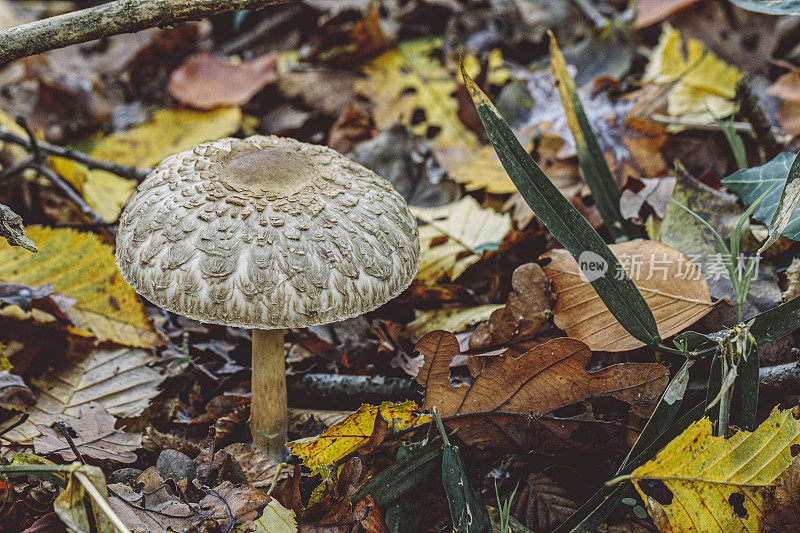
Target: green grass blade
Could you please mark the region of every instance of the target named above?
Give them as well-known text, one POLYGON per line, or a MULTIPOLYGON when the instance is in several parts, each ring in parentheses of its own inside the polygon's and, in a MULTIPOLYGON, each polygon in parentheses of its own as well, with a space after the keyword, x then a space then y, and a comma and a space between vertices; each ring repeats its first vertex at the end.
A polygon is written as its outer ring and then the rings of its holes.
POLYGON ((520 144, 506 122, 485 95, 464 70, 462 64, 462 75, 491 142, 504 168, 527 203, 552 234, 570 253, 581 267, 587 261, 605 264, 607 269, 601 276, 587 276, 598 295, 622 326, 635 338, 648 345, 653 345, 661 342, 653 315, 637 288, 603 240, 585 219, 559 191, 520 144), (621 279, 614 279, 621 273, 621 279))
POLYGON ((579 163, 591 192, 596 206, 613 239, 617 242, 632 240, 643 236, 640 230, 622 216, 619 205, 620 193, 617 183, 610 169, 579 98, 574 81, 568 73, 565 60, 553 34, 550 31, 550 57, 552 69, 566 115, 568 125, 574 138, 579 163))
POLYGON ((750 332, 755 339, 758 347, 778 339, 794 331, 800 324, 800 297, 796 297, 784 303, 759 314, 753 318, 750 327, 750 332))

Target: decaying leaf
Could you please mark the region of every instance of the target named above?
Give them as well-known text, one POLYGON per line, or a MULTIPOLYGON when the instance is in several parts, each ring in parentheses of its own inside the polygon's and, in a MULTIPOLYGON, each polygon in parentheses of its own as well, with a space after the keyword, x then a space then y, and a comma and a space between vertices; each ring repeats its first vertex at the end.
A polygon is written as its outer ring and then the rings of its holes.
POLYGON ((198 522, 197 514, 189 505, 170 493, 168 488, 158 469, 154 467, 149 467, 136 479, 137 483, 142 488, 135 490, 122 483, 113 484, 108 486, 110 494, 109 502, 113 510, 133 533, 161 533, 186 532, 198 522))
MULTIPOLYGON (((136 450, 141 449, 142 434, 128 433, 115 429, 116 418, 105 410, 100 404, 91 403, 81 406, 75 416, 60 414, 53 417, 56 421, 64 424, 75 434, 72 439, 80 454, 99 460, 107 459, 127 463, 137 461, 136 450)), ((79 460, 64 436, 58 429, 44 424, 36 427, 42 434, 33 440, 34 450, 37 454, 48 454, 53 453, 61 455, 64 460, 69 461, 79 460)))
POLYGON ((36 401, 32 392, 24 382, 21 376, 15 374, 11 374, 8 370, 0 370, 0 408, 26 412, 36 401))
POLYGON ((144 314, 142 305, 133 289, 123 280, 115 265, 112 247, 101 242, 96 235, 63 228, 55 229, 32 225, 28 230, 29 235, 38 243, 39 252, 35 254, 7 245, 0 245, 0 280, 26 283, 34 286, 51 284, 55 290, 77 300, 76 304, 69 310, 69 314, 78 328, 91 333, 100 341, 110 340, 120 344, 141 347, 151 347, 158 343, 158 336, 144 314))
POLYGON ((657 46, 652 50, 650 61, 646 69, 643 81, 670 86, 667 98, 667 111, 670 116, 713 123, 713 119, 708 110, 718 117, 726 117, 734 111, 735 86, 741 75, 739 69, 718 58, 714 53, 707 50, 701 41, 690 39, 685 43, 686 54, 683 49, 684 45, 680 32, 667 24, 657 46))
POLYGON ((418 339, 430 332, 439 329, 458 333, 465 330, 470 326, 488 320, 493 313, 504 307, 498 304, 488 304, 474 307, 454 307, 418 312, 416 318, 408 324, 407 329, 413 339, 418 339))
POLYGON ((255 522, 255 533, 297 533, 298 530, 295 513, 291 510, 284 507, 275 499, 271 498, 260 517, 255 522))
POLYGON ((509 215, 498 213, 490 208, 481 208, 472 196, 466 196, 460 200, 444 206, 431 208, 412 208, 412 212, 426 224, 420 226, 419 233, 421 251, 419 269, 417 279, 432 284, 447 275, 451 280, 455 280, 471 265, 478 261, 484 252, 496 250, 512 226, 509 215))
POLYGON ((142 349, 115 348, 111 349, 96 349, 79 359, 66 360, 44 372, 41 376, 32 378, 30 385, 38 402, 29 411, 30 417, 28 421, 4 435, 16 443, 30 444, 32 439, 40 435, 37 425, 48 425, 52 423, 51 415, 65 414, 79 417, 82 407, 97 401, 111 414, 118 417, 132 417, 140 414, 149 404, 150 400, 158 394, 158 387, 164 377, 149 366, 159 360, 151 353, 142 349))
POLYGON ((517 267, 512 276, 512 284, 513 292, 509 295, 507 304, 502 308, 494 311, 488 321, 479 325, 469 338, 470 350, 481 350, 492 347, 504 346, 511 342, 517 342, 532 339, 550 315, 555 299, 550 286, 550 281, 537 263, 528 263, 517 267))
POLYGON ((582 414, 571 417, 558 415, 560 408, 588 401, 595 395, 609 395, 630 405, 631 410, 647 417, 656 404, 668 381, 668 371, 662 365, 651 363, 620 363, 594 372, 587 372, 585 368, 591 356, 590 348, 576 339, 558 338, 535 347, 519 357, 501 356, 490 359, 471 385, 454 386, 451 382, 449 364, 460 352, 458 343, 452 332, 436 331, 428 334, 417 343, 416 348, 426 359, 416 379, 425 389, 424 409, 429 410, 437 406, 445 423, 463 440, 481 447, 502 447, 523 450, 566 447, 583 444, 594 445, 625 434, 626 429, 606 422, 596 425, 589 407, 585 403, 582 414), (592 434, 588 442, 580 442, 589 436, 584 430, 592 434))
MULTIPOLYGON (((464 126, 458 115, 458 101, 453 97, 459 87, 456 78, 435 56, 441 49, 441 38, 422 38, 401 42, 397 47, 382 54, 363 67, 367 78, 356 82, 355 90, 373 101, 375 122, 380 129, 388 128, 397 122, 410 125, 414 133, 428 138, 438 158, 454 180, 465 185, 468 190, 485 189, 490 192, 499 194, 515 192, 516 188, 508 177, 490 146, 481 144, 476 135, 464 126)), ((495 52, 489 56, 489 82, 502 83, 509 74, 501 68, 503 62, 501 54, 495 52)), ((477 61, 466 60, 472 74, 476 74, 477 61)))
POLYGON ((623 190, 620 200, 620 209, 624 218, 631 219, 639 217, 640 211, 646 202, 652 209, 656 216, 662 219, 665 217, 667 206, 675 188, 676 182, 676 178, 672 177, 664 177, 662 178, 644 178, 640 180, 643 186, 641 190, 635 192, 629 189, 623 190))
POLYGON ((69 473, 67 486, 59 495, 53 504, 54 510, 70 531, 78 532, 91 531, 92 527, 100 533, 111 532, 116 530, 107 514, 87 491, 84 482, 90 483, 104 500, 109 498, 103 471, 99 467, 88 465, 80 465, 69 473))
MULTIPOLYGON (((251 443, 233 443, 222 449, 231 455, 240 465, 250 485, 258 488, 263 487, 269 487, 272 483, 281 463, 267 453, 261 448, 251 443)), ((281 473, 281 478, 285 477, 285 473, 281 473)))
POLYGON ((516 498, 512 501, 512 514, 535 533, 544 533, 552 531, 579 507, 564 489, 544 473, 531 473, 523 483, 516 498))
POLYGON ((729 438, 713 436, 711 420, 705 418, 693 424, 661 450, 655 458, 635 470, 631 475, 635 486, 660 531, 758 531, 763 518, 764 496, 771 491, 776 480, 789 466, 793 460, 792 447, 800 446, 800 422, 793 417, 791 410, 781 411, 775 408, 769 417, 754 432, 740 431, 729 438))
POLYGON ((779 476, 771 490, 764 495, 764 513, 762 525, 764 531, 775 533, 796 533, 800 527, 800 447, 790 450, 794 457, 788 468, 779 476))
MULTIPOLYGON (((240 127, 242 116, 239 108, 224 108, 211 111, 197 111, 185 109, 165 109, 157 111, 148 122, 137 127, 88 141, 80 147, 92 157, 117 163, 142 168, 152 167, 168 156, 193 147, 205 141, 218 139, 235 133, 240 127)), ((107 221, 115 221, 130 196, 136 188, 136 182, 102 170, 90 170, 83 165, 70 160, 54 157, 49 160, 49 164, 81 193, 88 204, 107 221)))
POLYGON ((411 400, 401 403, 384 403, 379 406, 364 405, 341 422, 334 425, 316 437, 301 439, 288 443, 293 455, 299 457, 307 467, 315 470, 322 466, 332 464, 357 450, 368 443, 373 432, 378 414, 386 421, 392 430, 400 430, 428 421, 429 417, 420 414, 416 403, 411 400))
MULTIPOLYGON (((681 331, 710 312, 713 307, 707 283, 701 272, 685 255, 666 245, 653 241, 639 239, 609 246, 636 285, 653 313, 661 338, 667 338, 681 331)), ((623 351, 640 347, 644 344, 631 336, 617 321, 579 270, 577 262, 564 249, 555 249, 541 256, 552 261, 543 269, 552 282, 557 298, 554 314, 554 323, 570 336, 586 343, 592 350, 623 351)), ((616 276, 614 272, 605 272, 605 276, 616 276)))
POLYGON ((265 492, 248 485, 235 486, 229 481, 225 481, 211 490, 199 503, 202 510, 201 515, 213 518, 207 518, 204 525, 209 526, 208 522, 213 521, 221 531, 229 530, 238 525, 248 526, 260 516, 270 499, 265 492))
POLYGON ((279 53, 273 52, 248 61, 234 63, 204 52, 192 58, 171 73, 167 89, 178 101, 199 109, 210 109, 227 106, 239 106, 248 103, 252 97, 267 85, 277 79, 276 68, 279 53))

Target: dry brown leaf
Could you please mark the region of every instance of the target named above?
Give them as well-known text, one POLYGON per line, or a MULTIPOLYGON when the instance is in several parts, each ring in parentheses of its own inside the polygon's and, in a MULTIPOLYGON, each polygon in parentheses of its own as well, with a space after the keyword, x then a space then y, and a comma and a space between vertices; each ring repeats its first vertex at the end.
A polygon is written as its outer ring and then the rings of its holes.
POLYGON ((460 351, 456 337, 450 332, 436 331, 428 334, 417 343, 416 348, 426 359, 416 379, 425 389, 424 409, 431 410, 435 405, 448 426, 457 431, 460 439, 480 447, 502 447, 526 450, 534 449, 568 447, 582 444, 596 446, 615 437, 625 437, 626 423, 616 426, 607 419, 597 424, 587 407, 583 414, 571 417, 557 415, 560 408, 588 400, 596 395, 609 395, 630 405, 630 412, 649 417, 668 381, 668 370, 656 363, 628 363, 616 364, 594 372, 587 372, 585 368, 591 357, 591 351, 583 342, 568 338, 557 338, 534 348, 517 358, 506 356, 491 358, 472 384, 455 386, 451 382, 449 364, 460 351))
MULTIPOLYGON (((269 455, 262 449, 251 443, 233 443, 222 449, 231 455, 240 465, 247 479, 249 484, 255 487, 270 487, 281 463, 269 455)), ((284 471, 279 477, 283 478, 287 477, 284 471)))
MULTIPOLYGON (((80 454, 99 460, 107 459, 127 463, 135 462, 137 458, 135 451, 141 448, 142 434, 127 433, 115 429, 116 418, 105 410, 100 404, 93 403, 81 406, 76 416, 59 414, 52 417, 55 422, 62 422, 76 434, 71 437, 80 454)), ((65 437, 58 429, 44 425, 37 426, 42 435, 33 440, 35 454, 59 454, 66 461, 78 460, 65 437)))
POLYGON ((198 503, 203 510, 202 515, 208 517, 203 525, 208 525, 208 521, 215 522, 220 531, 229 531, 237 524, 249 525, 259 517, 264 507, 269 503, 270 497, 264 492, 254 487, 247 485, 235 486, 229 481, 225 481, 212 490, 198 503))
POLYGON ((109 502, 113 510, 133 533, 160 533, 177 532, 182 533, 189 530, 196 522, 197 513, 187 504, 171 494, 157 467, 150 467, 137 478, 137 485, 141 485, 141 489, 137 491, 124 484, 120 483, 109 485, 109 502))
POLYGON ((62 414, 78 416, 82 406, 98 401, 110 414, 119 417, 132 417, 140 414, 149 404, 150 400, 158 394, 158 386, 164 378, 159 372, 148 366, 159 361, 152 353, 140 349, 117 348, 113 349, 96 349, 79 359, 66 360, 47 370, 40 376, 31 379, 31 388, 38 402, 29 411, 30 419, 4 436, 20 444, 30 444, 31 440, 41 434, 36 426, 40 424, 48 425, 52 422, 51 415, 62 414))
POLYGON ((800 134, 800 71, 794 70, 779 77, 773 85, 768 88, 768 94, 781 100, 782 104, 777 116, 779 122, 784 133, 793 136, 800 134))
POLYGON ((273 52, 248 61, 235 63, 207 53, 200 54, 189 60, 172 72, 168 85, 169 93, 182 103, 196 108, 206 110, 219 107, 244 105, 263 88, 277 79, 276 69, 278 58, 278 52, 273 52))
POLYGON ((796 445, 792 452, 795 458, 787 469, 780 475, 775 484, 764 496, 764 513, 762 525, 765 531, 771 533, 800 533, 800 445, 796 445))
POLYGON ((418 311, 415 319, 407 325, 407 330, 412 339, 417 339, 434 330, 444 330, 459 333, 465 330, 472 325, 488 320, 494 312, 498 311, 504 306, 497 304, 487 304, 473 307, 451 307, 427 311, 418 311))
MULTIPOLYGON (((654 315, 661 338, 667 338, 681 331, 710 312, 713 307, 707 283, 699 269, 682 253, 664 244, 653 241, 639 239, 609 246, 616 256, 638 288, 654 315)), ((583 341, 593 350, 612 351, 624 351, 641 347, 645 344, 632 337, 617 321, 601 300, 589 282, 582 279, 575 261, 566 250, 556 249, 541 256, 553 260, 543 269, 553 284, 557 299, 554 311, 554 323, 571 337, 583 341)))
POLYGON ((36 402, 35 397, 31 391, 20 376, 10 373, 7 369, 0 371, 0 408, 14 410, 25 412, 36 402))
POLYGON ((565 489, 557 484, 547 475, 540 473, 531 473, 523 484, 518 497, 512 501, 512 515, 536 533, 544 533, 552 531, 574 512, 579 507, 565 489))
POLYGON ((481 350, 491 347, 502 346, 513 341, 523 341, 535 337, 542 325, 547 321, 556 298, 552 293, 549 280, 537 263, 527 263, 517 268, 512 275, 512 285, 513 291, 509 296, 506 306, 493 312, 489 320, 479 325, 469 338, 470 350, 481 350))

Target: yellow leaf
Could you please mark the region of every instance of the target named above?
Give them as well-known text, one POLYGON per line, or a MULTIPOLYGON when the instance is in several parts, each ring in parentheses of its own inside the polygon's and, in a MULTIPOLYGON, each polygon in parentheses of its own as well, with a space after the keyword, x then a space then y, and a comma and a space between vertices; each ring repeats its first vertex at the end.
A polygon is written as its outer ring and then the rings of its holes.
POLYGON ((676 84, 670 89, 667 99, 667 111, 670 116, 686 119, 713 122, 713 117, 709 115, 706 106, 718 117, 729 116, 734 111, 735 86, 741 75, 740 71, 734 66, 723 61, 696 39, 691 39, 686 42, 686 55, 683 50, 683 42, 679 31, 666 24, 658 44, 653 50, 642 81, 660 84, 676 84))
MULTIPOLYGON (((238 130, 242 120, 241 110, 237 108, 226 108, 210 111, 199 111, 184 109, 165 109, 157 111, 149 121, 137 127, 102 137, 94 142, 88 152, 91 157, 124 165, 146 168, 154 166, 168 156, 191 148, 205 141, 213 140, 233 134, 238 130)), ((53 169, 76 187, 90 206, 107 221, 114 221, 137 186, 136 182, 102 170, 90 170, 82 164, 69 160, 53 157, 49 162, 53 169)))
POLYGON ((793 418, 791 410, 781 411, 775 408, 767 420, 753 432, 741 431, 728 439, 712 436, 712 422, 706 418, 694 423, 665 447, 654 459, 638 468, 630 476, 660 531, 741 532, 758 531, 761 520, 764 494, 793 460, 791 448, 800 442, 800 421, 793 418))
POLYGON ((298 530, 294 511, 288 509, 284 507, 272 497, 264 510, 261 517, 255 521, 255 533, 296 533, 298 530))
POLYGON ((390 429, 400 430, 429 421, 429 416, 420 414, 417 404, 411 400, 401 403, 394 403, 386 402, 378 406, 364 404, 355 412, 339 423, 331 427, 317 437, 302 439, 288 443, 293 455, 299 457, 305 465, 315 471, 324 466, 332 464, 350 454, 368 442, 372 433, 378 411, 388 423, 390 429))
POLYGON ((443 330, 458 333, 470 326, 488 320, 494 310, 506 307, 502 304, 488 304, 466 308, 448 308, 419 312, 414 320, 408 324, 407 328, 409 333, 413 338, 417 339, 434 330, 443 330))
MULTIPOLYGON (((413 133, 429 138, 429 142, 440 161, 455 181, 465 184, 467 190, 485 189, 498 194, 515 192, 516 188, 505 172, 490 146, 482 144, 476 135, 466 128, 458 116, 458 102, 455 97, 458 86, 457 77, 436 58, 441 51, 441 37, 408 40, 379 56, 363 67, 366 78, 355 83, 355 90, 373 102, 375 123, 382 130, 398 122, 409 126, 413 133)), ((503 84, 510 74, 502 66, 502 56, 498 49, 489 55, 489 82, 503 84)), ((477 70, 478 61, 466 57, 467 67, 477 70)))
POLYGON ((481 208, 473 197, 467 196, 458 201, 438 208, 412 208, 413 214, 427 224, 420 226, 419 233, 421 252, 417 278, 431 285, 445 275, 455 281, 467 268, 479 260, 483 252, 497 249, 505 236, 513 228, 509 214, 501 214, 489 208, 481 208))
POLYGON ((0 280, 25 283, 34 287, 50 283, 55 290, 78 300, 68 313, 80 329, 90 332, 101 341, 109 340, 121 344, 139 347, 153 347, 158 341, 158 337, 144 313, 142 305, 133 289, 123 280, 115 265, 112 247, 101 242, 96 235, 63 228, 55 229, 38 226, 28 226, 27 233, 38 244, 39 252, 35 254, 4 243, 0 244, 0 280))

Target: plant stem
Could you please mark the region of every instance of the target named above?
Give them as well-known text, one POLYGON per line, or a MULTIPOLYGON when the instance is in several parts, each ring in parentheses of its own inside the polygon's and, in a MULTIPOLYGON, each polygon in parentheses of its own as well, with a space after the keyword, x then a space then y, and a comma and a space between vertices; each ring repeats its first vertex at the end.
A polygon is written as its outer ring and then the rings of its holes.
MULTIPOLYGON (((717 432, 719 436, 726 436, 728 432, 729 426, 731 395, 731 387, 728 387, 722 394, 720 400, 718 426, 718 430, 717 432)), ((721 381, 723 384, 723 388, 725 385, 725 379, 729 371, 729 365, 724 356, 721 359, 721 381)))
POLYGON ((111 521, 117 530, 121 533, 131 533, 131 532, 112 509, 106 498, 103 497, 87 476, 78 470, 73 473, 81 483, 92 498, 111 521))

